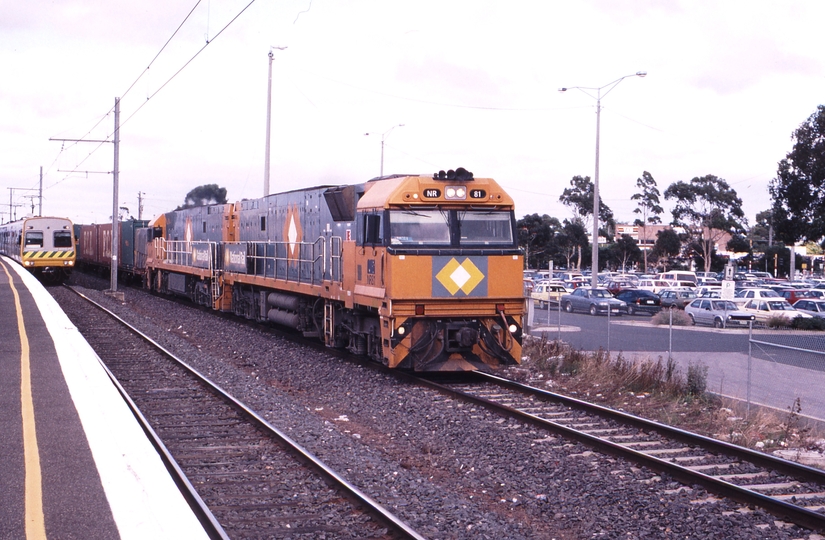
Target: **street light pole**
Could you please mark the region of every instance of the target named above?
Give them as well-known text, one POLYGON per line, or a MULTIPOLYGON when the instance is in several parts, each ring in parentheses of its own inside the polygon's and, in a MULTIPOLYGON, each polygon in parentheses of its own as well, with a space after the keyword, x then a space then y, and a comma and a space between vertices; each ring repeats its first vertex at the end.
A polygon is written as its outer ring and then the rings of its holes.
POLYGON ((592 271, 591 286, 595 289, 598 285, 598 262, 599 212, 600 208, 599 189, 599 166, 600 144, 600 118, 602 90, 608 88, 604 93, 605 96, 623 80, 631 76, 645 77, 648 73, 644 71, 640 71, 633 74, 627 75, 620 78, 600 87, 595 88, 589 87, 564 87, 559 89, 560 93, 572 89, 578 89, 589 96, 595 99, 597 103, 596 114, 596 137, 595 160, 593 210, 592 263, 591 267, 592 271), (595 98, 588 90, 596 91, 595 98))
MULTIPOLYGON (((383 177, 384 155, 384 150, 385 142, 389 135, 395 127, 404 127, 405 124, 399 124, 393 126, 383 133, 381 137, 381 154, 380 169, 380 173, 379 177, 383 177)), ((364 134, 365 136, 376 135, 376 133, 372 132, 368 132, 364 134)))

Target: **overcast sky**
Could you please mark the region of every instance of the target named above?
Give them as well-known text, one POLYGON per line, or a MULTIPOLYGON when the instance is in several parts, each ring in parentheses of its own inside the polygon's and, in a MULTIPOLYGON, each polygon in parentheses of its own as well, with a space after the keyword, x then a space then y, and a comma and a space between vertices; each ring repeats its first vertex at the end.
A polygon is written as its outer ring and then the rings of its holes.
MULTIPOLYGON (((361 183, 380 174, 381 140, 385 133, 384 173, 425 173, 464 166, 478 177, 494 177, 516 199, 516 217, 536 213, 567 219, 573 214, 557 200, 574 175, 594 177, 597 100, 579 91, 558 92, 559 87, 598 87, 643 70, 648 76, 627 78, 602 98, 600 181, 602 196, 620 221, 633 221, 635 180, 649 170, 662 192, 672 183, 711 173, 726 180, 743 200, 748 220, 770 205, 767 186, 791 146, 791 133, 825 101, 825 49, 820 41, 825 1, 615 1, 353 0, 165 0, 159 3, 116 0, 5 1, 0 12, 0 198, 7 222, 10 188, 37 188, 43 166, 44 214, 67 216, 82 223, 107 221, 112 211, 113 144, 56 142, 50 139, 111 139, 114 99, 121 96, 120 203, 138 216, 138 191, 145 197, 144 218, 177 207, 191 188, 212 182, 227 188, 229 201, 263 195, 269 47, 288 47, 274 52, 272 104, 271 192, 325 184, 361 183)), ((12 191, 18 218, 30 209, 32 191, 12 191)))

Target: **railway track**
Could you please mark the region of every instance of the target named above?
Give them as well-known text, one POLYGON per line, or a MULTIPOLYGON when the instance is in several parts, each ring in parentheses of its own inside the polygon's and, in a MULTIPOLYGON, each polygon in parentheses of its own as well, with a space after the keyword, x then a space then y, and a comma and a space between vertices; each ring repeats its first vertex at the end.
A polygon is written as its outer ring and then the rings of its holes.
POLYGON ((168 468, 213 538, 273 538, 307 535, 315 537, 390 538, 423 538, 408 526, 242 403, 108 310, 76 291, 78 301, 72 303, 72 314, 64 303, 64 309, 103 361, 114 381, 166 462, 168 468))
POLYGON ((425 384, 452 396, 475 403, 563 435, 670 475, 688 485, 699 484, 710 492, 750 506, 759 507, 801 526, 817 531, 825 531, 825 471, 802 465, 779 458, 582 401, 527 386, 491 375, 478 373, 469 381, 436 382, 420 379, 425 384))

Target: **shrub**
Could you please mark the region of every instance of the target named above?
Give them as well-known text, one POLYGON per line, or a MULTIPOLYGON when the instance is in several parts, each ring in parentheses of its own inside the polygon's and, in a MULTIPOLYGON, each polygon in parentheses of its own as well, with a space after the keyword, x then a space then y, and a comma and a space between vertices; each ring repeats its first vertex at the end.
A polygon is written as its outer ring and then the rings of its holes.
MULTIPOLYGON (((675 326, 688 326, 692 324, 690 317, 682 310, 676 309, 672 309, 672 324, 675 326)), ((652 317, 651 322, 657 325, 669 325, 670 323, 671 311, 664 309, 652 317)))
POLYGON ((791 326, 795 329, 806 330, 825 330, 825 319, 819 317, 805 318, 797 317, 799 318, 794 319, 791 326))
POLYGON ((771 328, 785 328, 791 326, 791 321, 784 317, 780 315, 772 315, 766 320, 765 325, 771 328))
POLYGON ((708 366, 697 363, 690 363, 688 367, 687 378, 687 390, 688 394, 696 397, 700 397, 704 395, 707 388, 707 380, 708 366))

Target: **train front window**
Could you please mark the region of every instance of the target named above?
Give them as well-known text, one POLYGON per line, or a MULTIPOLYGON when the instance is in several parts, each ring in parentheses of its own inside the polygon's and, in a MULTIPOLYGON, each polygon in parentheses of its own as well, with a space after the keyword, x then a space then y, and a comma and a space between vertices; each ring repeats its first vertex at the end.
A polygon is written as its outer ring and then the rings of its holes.
POLYGON ((391 211, 390 216, 391 244, 396 245, 451 245, 450 237, 449 214, 438 210, 409 210, 407 211, 391 211))
POLYGON ((27 231, 25 234, 25 247, 43 247, 43 233, 40 231, 27 231))
POLYGON ((72 246, 71 231, 54 231, 54 248, 71 248, 72 246))
POLYGON ((459 211, 458 216, 460 231, 460 245, 492 245, 513 244, 513 229, 510 211, 459 211))

